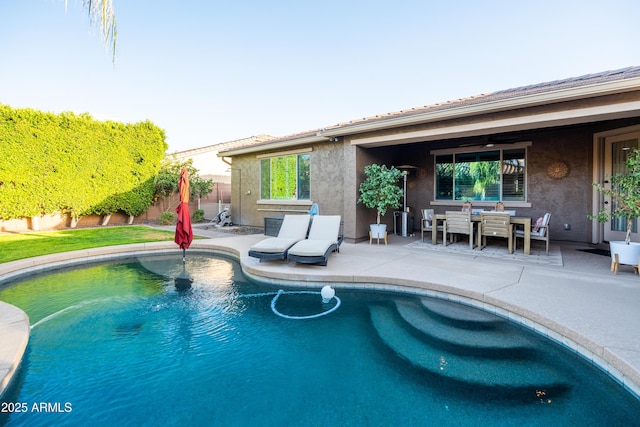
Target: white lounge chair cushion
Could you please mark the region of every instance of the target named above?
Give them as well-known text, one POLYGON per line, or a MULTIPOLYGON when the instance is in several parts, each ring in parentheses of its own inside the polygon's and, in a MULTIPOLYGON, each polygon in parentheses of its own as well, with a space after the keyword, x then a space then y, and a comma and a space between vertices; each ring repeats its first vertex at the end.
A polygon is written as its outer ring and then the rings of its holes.
POLYGON ((313 257, 318 256, 323 256, 332 245, 337 243, 339 237, 341 216, 337 215, 318 215, 313 218, 308 238, 297 243, 287 252, 292 255, 313 257))
POLYGON ((341 216, 337 215, 316 215, 313 219, 309 233, 308 240, 330 240, 335 243, 337 242, 340 230, 340 226, 341 216))
POLYGON ((280 253, 285 251, 297 242, 305 238, 309 227, 310 215, 305 214, 301 215, 285 215, 277 237, 268 238, 253 245, 250 250, 257 252, 268 253, 280 253))
POLYGON ((303 256, 320 256, 324 255, 331 245, 336 244, 336 240, 302 240, 297 243, 290 249, 288 253, 292 255, 303 256))
POLYGON ((272 237, 273 238, 268 238, 257 243, 252 246, 251 250, 258 252, 267 253, 281 253, 285 251, 301 239, 290 238, 272 237))
POLYGON ((293 238, 298 240, 302 240, 306 237, 309 227, 310 215, 306 214, 300 215, 285 215, 277 237, 280 238, 293 238))

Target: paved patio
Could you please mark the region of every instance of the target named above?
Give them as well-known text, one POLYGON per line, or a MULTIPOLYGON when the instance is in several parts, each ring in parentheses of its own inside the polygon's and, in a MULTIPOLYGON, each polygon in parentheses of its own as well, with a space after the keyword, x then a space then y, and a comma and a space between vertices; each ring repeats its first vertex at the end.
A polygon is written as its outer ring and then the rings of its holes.
MULTIPOLYGON (((527 258, 522 254, 500 256, 498 251, 469 251, 455 245, 446 250, 421 245, 419 237, 390 236, 388 245, 365 242, 355 244, 343 243, 339 252, 331 256, 327 267, 280 262, 261 262, 246 255, 250 245, 266 237, 260 234, 242 235, 197 226, 193 231, 207 239, 194 240, 189 250, 218 251, 235 255, 239 260, 247 276, 264 283, 299 286, 320 286, 327 282, 334 283, 335 288, 365 286, 380 289, 402 289, 471 304, 513 319, 563 343, 607 370, 631 391, 640 397, 640 341, 636 338, 640 327, 640 280, 631 267, 623 266, 618 276, 610 273, 610 257, 581 251, 596 248, 592 245, 553 241, 551 253, 553 262, 536 252, 538 242, 531 243, 535 255, 527 258)), ((104 259, 154 252, 180 251, 172 241, 88 250, 42 257, 0 265, 0 282, 25 272, 49 268, 51 264, 81 263, 97 257, 104 259)), ((0 391, 7 384, 20 359, 28 340, 28 319, 9 306, 0 302, 0 332, 3 344, 0 354, 0 391)))

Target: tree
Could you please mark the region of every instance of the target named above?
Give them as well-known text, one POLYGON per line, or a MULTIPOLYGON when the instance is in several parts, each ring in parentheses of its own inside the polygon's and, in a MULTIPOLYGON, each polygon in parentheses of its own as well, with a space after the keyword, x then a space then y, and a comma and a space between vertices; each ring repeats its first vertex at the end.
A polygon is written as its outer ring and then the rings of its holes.
POLYGON ((168 198, 177 192, 180 173, 183 167, 187 169, 189 174, 190 192, 191 197, 195 196, 202 197, 212 192, 214 181, 202 179, 198 174, 198 170, 193 167, 193 159, 188 159, 182 162, 178 160, 175 156, 163 159, 159 173, 156 176, 154 182, 154 201, 161 199, 165 200, 163 211, 168 211, 172 208, 168 204, 168 198))
POLYGON ((396 208, 400 206, 399 200, 403 195, 403 190, 397 185, 402 176, 402 172, 394 167, 388 168, 384 165, 371 164, 365 167, 364 171, 367 177, 361 184, 359 188, 360 194, 358 202, 363 204, 368 208, 377 210, 377 224, 380 224, 380 217, 384 215, 389 207, 396 208))
POLYGON ((601 183, 593 183, 594 188, 606 197, 611 197, 611 210, 604 208, 595 216, 589 215, 589 219, 596 219, 603 224, 613 218, 627 218, 627 227, 625 241, 627 245, 630 243, 634 219, 640 217, 640 150, 634 149, 628 156, 626 160, 626 172, 614 175, 609 178, 611 184, 610 188, 605 188, 601 183))

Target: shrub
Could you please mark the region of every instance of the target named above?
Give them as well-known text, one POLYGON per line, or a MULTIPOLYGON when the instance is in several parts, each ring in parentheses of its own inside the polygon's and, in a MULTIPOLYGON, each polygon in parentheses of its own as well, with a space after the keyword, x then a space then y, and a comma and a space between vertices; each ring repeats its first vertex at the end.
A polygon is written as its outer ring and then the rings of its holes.
POLYGON ((153 179, 158 172, 167 147, 164 131, 150 122, 127 124, 110 121, 97 121, 87 114, 62 113, 56 114, 21 108, 12 108, 0 103, 0 219, 11 219, 58 212, 71 214, 74 219, 90 213, 105 215, 121 210, 131 215, 139 214, 147 210, 153 201, 153 179))
POLYGON ((204 214, 204 210, 200 209, 196 210, 195 210, 192 215, 192 222, 199 223, 199 222, 203 222, 205 219, 204 214))
POLYGON ((166 212, 162 212, 159 216, 159 220, 162 225, 169 225, 173 224, 175 218, 175 214, 172 212, 164 211, 166 212))

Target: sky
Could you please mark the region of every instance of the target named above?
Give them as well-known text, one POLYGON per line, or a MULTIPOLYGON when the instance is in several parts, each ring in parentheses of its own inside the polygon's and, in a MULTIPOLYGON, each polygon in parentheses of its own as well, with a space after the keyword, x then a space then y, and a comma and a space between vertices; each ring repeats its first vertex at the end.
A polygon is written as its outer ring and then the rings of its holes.
POLYGON ((130 123, 148 120, 165 130, 170 152, 187 150, 263 134, 282 136, 318 129, 351 120, 521 86, 640 65, 640 2, 636 0, 577 1, 461 0, 397 0, 249 1, 187 0, 113 0, 118 32, 115 62, 80 1, 48 0, 0 0, 0 104, 52 112, 88 113, 98 120, 113 120, 130 123))

